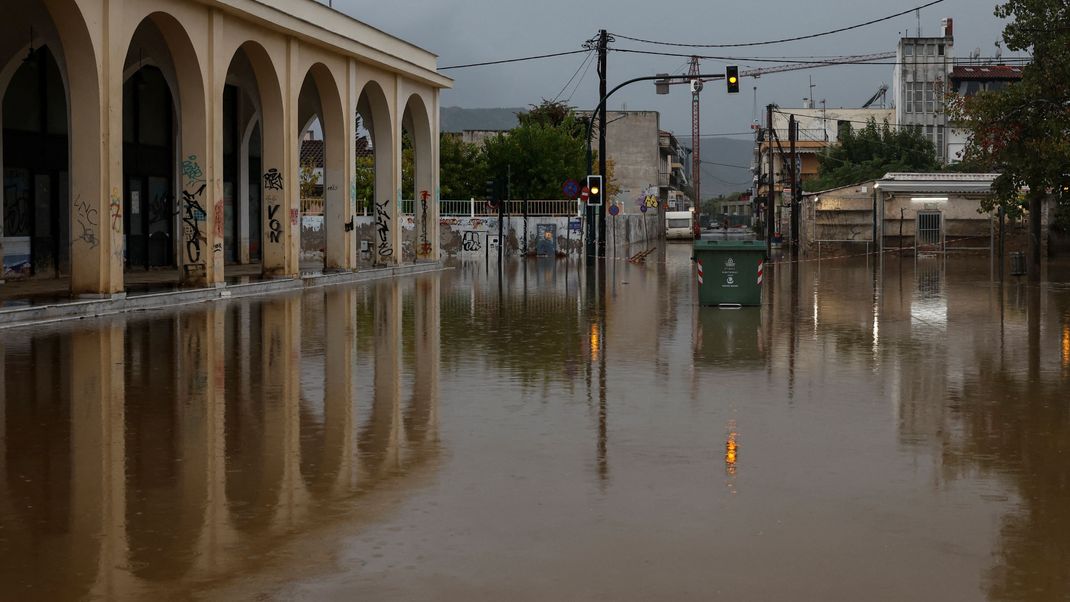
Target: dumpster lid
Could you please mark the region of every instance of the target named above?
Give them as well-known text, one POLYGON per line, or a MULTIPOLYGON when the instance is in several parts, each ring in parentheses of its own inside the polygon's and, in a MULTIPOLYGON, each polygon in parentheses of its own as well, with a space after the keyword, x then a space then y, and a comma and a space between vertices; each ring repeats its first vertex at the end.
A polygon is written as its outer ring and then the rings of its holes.
POLYGON ((766 248, 765 241, 753 240, 704 240, 695 241, 692 246, 696 250, 712 250, 735 251, 748 250, 765 252, 766 248))

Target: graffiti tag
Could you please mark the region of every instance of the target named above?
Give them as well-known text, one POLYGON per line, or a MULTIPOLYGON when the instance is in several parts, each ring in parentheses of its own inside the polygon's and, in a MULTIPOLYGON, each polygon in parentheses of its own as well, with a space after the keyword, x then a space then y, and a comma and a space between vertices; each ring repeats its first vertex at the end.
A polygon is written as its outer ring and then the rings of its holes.
POLYGON ((281 242, 281 236, 282 232, 281 223, 277 216, 281 208, 279 204, 276 204, 269 206, 268 211, 270 238, 271 243, 277 243, 281 242))
POLYGON ((479 233, 475 231, 464 231, 462 238, 462 250, 466 252, 476 252, 480 251, 482 247, 481 245, 479 233))
POLYGON ((122 219, 123 215, 122 200, 118 193, 118 189, 113 187, 111 196, 109 209, 111 218, 111 226, 113 231, 117 233, 122 233, 122 219))
POLYGON ((99 225, 99 215, 97 210, 89 203, 77 197, 74 204, 76 211, 76 221, 82 232, 75 238, 88 244, 91 249, 97 247, 99 243, 97 236, 97 228, 99 225))
POLYGON ((393 254, 393 249, 390 240, 390 225, 391 217, 388 210, 390 200, 388 199, 381 203, 376 203, 376 229, 379 239, 377 250, 380 257, 391 257, 393 254))
POLYGON ((276 168, 271 168, 264 176, 264 185, 267 190, 283 190, 283 177, 276 168))
POLYGON ((191 192, 187 190, 182 192, 183 200, 182 219, 184 226, 183 230, 186 244, 186 252, 188 263, 198 263, 201 258, 201 247, 202 235, 200 224, 207 219, 207 214, 200 201, 206 187, 205 183, 191 192))

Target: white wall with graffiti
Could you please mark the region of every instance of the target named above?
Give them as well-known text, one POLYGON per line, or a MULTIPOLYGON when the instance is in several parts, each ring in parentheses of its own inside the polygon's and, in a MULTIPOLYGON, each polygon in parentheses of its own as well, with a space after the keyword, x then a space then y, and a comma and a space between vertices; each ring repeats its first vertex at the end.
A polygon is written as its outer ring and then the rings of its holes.
MULTIPOLYGON (((582 218, 561 216, 504 217, 502 237, 506 251, 511 254, 526 254, 532 256, 562 256, 583 254, 586 223, 582 218)), ((472 217, 444 217, 439 220, 439 237, 443 256, 472 259, 485 257, 490 251, 488 246, 498 234, 498 217, 476 216, 472 217)), ((644 250, 636 247, 655 240, 658 236, 656 213, 647 215, 629 214, 611 217, 607 225, 607 244, 619 254, 644 250)), ((353 225, 357 244, 358 259, 362 267, 372 267, 381 253, 394 251, 382 245, 384 224, 377 223, 376 216, 355 216, 353 225)), ((302 244, 301 259, 304 264, 322 261, 325 242, 324 216, 302 216, 302 244)), ((400 215, 399 219, 402 244, 401 253, 406 261, 412 261, 425 235, 418 231, 418 221, 411 215, 400 215)))

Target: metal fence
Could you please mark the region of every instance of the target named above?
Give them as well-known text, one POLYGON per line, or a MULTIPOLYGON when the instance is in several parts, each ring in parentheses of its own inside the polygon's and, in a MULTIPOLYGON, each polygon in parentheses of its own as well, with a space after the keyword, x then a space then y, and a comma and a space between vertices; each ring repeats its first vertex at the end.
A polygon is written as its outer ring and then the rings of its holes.
MULTIPOLYGON (((471 200, 440 200, 440 217, 494 217, 498 215, 498 210, 482 200, 469 199, 471 200)), ((527 200, 526 214, 531 217, 548 217, 581 216, 582 204, 574 200, 527 200)), ((302 215, 324 215, 324 198, 304 198, 302 202, 302 215)), ((507 201, 505 209, 507 214, 517 216, 525 214, 525 201, 514 200, 507 201)), ((374 216, 374 210, 370 209, 364 199, 358 199, 356 205, 356 216, 374 216)), ((400 215, 413 215, 416 204, 413 200, 402 200, 399 207, 400 215)))
MULTIPOLYGON (((505 212, 510 215, 527 215, 533 217, 568 216, 579 216, 581 212, 581 203, 574 200, 532 200, 528 201, 516 200, 506 201, 505 212)), ((498 209, 492 206, 486 201, 472 199, 468 200, 440 200, 440 215, 444 217, 492 217, 498 215, 498 209)))

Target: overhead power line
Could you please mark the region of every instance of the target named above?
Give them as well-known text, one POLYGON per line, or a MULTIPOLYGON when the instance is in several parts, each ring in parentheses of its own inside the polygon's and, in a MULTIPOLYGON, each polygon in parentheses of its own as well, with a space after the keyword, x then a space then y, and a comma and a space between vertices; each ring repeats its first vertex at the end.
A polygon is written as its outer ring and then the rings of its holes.
POLYGON ((468 64, 447 66, 438 68, 439 71, 449 70, 510 63, 543 59, 571 55, 590 52, 586 49, 524 57, 507 59, 468 64))
MULTIPOLYGON (((831 57, 825 60, 799 60, 783 57, 774 58, 760 57, 744 57, 697 55, 700 59, 742 64, 753 63, 782 63, 786 61, 793 64, 802 65, 827 66, 832 65, 885 65, 896 66, 904 63, 894 61, 885 61, 861 59, 852 61, 849 56, 839 57, 831 57)), ((692 57, 696 55, 681 53, 620 48, 610 48, 610 51, 634 54, 677 57, 692 57)), ((1022 65, 1032 61, 1027 57, 1005 57, 1001 60, 1004 64, 1013 65, 1022 65)), ((949 60, 950 64, 961 65, 974 65, 978 64, 972 59, 965 58, 949 60)))
POLYGON ((649 44, 678 47, 697 48, 724 48, 747 47, 778 44, 783 43, 811 39, 831 35, 886 21, 918 11, 942 3, 946 0, 933 0, 925 4, 884 17, 853 25, 813 34, 758 42, 753 42, 722 44, 693 44, 652 40, 626 36, 621 34, 613 33, 616 38, 649 44))
POLYGON ((556 102, 565 92, 588 63, 594 54, 592 50, 584 59, 578 67, 575 72, 562 88, 558 94, 554 97, 553 101, 556 102))
POLYGON ((748 171, 752 169, 751 167, 747 166, 736 165, 716 162, 704 160, 701 160, 700 163, 708 165, 712 165, 716 166, 748 170, 748 171))

